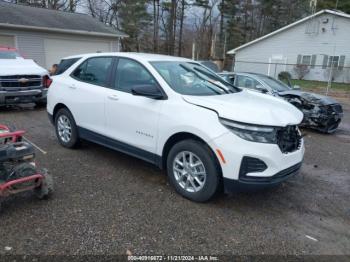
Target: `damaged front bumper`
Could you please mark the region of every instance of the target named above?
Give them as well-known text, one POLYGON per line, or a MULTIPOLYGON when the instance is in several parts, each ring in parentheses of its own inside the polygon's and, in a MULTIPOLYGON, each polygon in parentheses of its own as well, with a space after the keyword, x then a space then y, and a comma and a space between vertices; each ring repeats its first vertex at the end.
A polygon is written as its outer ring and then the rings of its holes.
POLYGON ((301 137, 297 147, 292 148, 286 152, 285 148, 275 144, 251 142, 240 138, 233 133, 229 132, 213 140, 208 142, 213 151, 219 149, 224 160, 220 162, 225 193, 241 191, 253 191, 278 185, 284 181, 297 174, 300 169, 304 156, 305 149, 304 145, 304 141, 301 137))
POLYGON ((335 131, 339 125, 343 117, 343 112, 342 108, 340 104, 332 104, 330 105, 326 105, 318 106, 312 110, 303 110, 304 115, 304 119, 301 126, 313 128, 322 132, 331 133, 335 131))

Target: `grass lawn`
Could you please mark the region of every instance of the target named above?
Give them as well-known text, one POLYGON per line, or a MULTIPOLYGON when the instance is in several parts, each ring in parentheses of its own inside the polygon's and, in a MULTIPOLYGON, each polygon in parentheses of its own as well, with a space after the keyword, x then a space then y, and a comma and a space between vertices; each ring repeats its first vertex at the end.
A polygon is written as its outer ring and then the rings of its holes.
MULTIPOLYGON (((298 85, 304 90, 317 90, 321 91, 326 90, 327 84, 327 82, 318 81, 304 80, 299 80, 291 79, 292 85, 298 85)), ((330 90, 335 91, 346 91, 350 92, 350 84, 340 83, 332 83, 330 90)))

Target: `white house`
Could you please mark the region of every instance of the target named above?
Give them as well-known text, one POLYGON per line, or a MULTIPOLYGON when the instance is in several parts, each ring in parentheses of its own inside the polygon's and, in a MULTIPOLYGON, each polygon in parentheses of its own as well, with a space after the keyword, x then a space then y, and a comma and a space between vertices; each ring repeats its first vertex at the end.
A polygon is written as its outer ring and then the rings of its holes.
POLYGON ((277 77, 279 72, 283 71, 287 71, 291 73, 293 78, 298 78, 298 72, 297 67, 306 67, 304 79, 309 80, 328 81, 329 78, 336 82, 341 82, 350 83, 350 15, 339 11, 323 10, 304 18, 271 33, 229 51, 228 54, 234 55, 234 71, 241 72, 255 72, 277 77))
POLYGON ((8 46, 18 48, 22 54, 26 57, 34 60, 43 67, 50 68, 52 64, 59 62, 62 57, 83 53, 118 51, 120 38, 127 35, 106 25, 86 14, 82 14, 65 12, 8 3, 0 0, 0 46, 8 46))

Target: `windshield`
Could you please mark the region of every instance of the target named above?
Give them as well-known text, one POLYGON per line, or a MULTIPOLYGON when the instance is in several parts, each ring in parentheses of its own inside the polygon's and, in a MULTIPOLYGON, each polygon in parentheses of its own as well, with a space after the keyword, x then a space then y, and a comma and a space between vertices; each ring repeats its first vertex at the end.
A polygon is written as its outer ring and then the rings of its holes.
POLYGON ((152 62, 153 67, 157 70, 164 79, 170 86, 175 92, 185 95, 191 95, 202 96, 219 95, 237 92, 239 89, 230 84, 225 81, 220 77, 214 73, 202 66, 196 63, 186 62, 164 61, 160 62, 152 62))
POLYGON ((14 51, 0 51, 0 59, 15 59, 23 56, 20 55, 20 54, 14 51))
POLYGON ((265 82, 268 86, 272 88, 274 91, 279 92, 287 91, 291 89, 289 86, 282 82, 271 77, 267 76, 259 76, 259 80, 260 79, 265 82))

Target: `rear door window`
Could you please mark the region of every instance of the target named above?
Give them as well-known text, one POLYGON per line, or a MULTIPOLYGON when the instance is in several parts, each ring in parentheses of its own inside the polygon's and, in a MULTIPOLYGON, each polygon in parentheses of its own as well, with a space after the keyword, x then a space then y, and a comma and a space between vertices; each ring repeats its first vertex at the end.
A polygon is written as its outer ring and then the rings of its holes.
POLYGON ((236 75, 236 85, 241 88, 246 88, 255 90, 259 90, 258 86, 261 84, 259 82, 252 78, 247 76, 238 75, 237 77, 236 75))
POLYGON ((81 58, 72 58, 70 59, 62 59, 59 64, 58 66, 57 73, 56 71, 55 75, 59 75, 63 73, 75 63, 81 58))
POLYGON ((74 71, 72 75, 76 80, 89 83, 92 84, 101 86, 108 87, 108 80, 112 66, 113 62, 113 58, 111 57, 96 57, 88 59, 84 62, 74 71))

